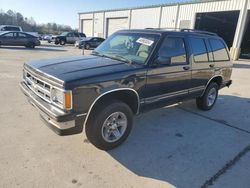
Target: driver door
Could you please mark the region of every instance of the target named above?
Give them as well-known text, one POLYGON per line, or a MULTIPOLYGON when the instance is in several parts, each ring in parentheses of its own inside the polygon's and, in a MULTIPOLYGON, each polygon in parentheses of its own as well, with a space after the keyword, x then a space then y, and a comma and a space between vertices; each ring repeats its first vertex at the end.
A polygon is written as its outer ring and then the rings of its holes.
POLYGON ((160 102, 162 106, 166 106, 164 102, 168 102, 174 99, 179 99, 188 96, 188 90, 190 86, 191 76, 191 66, 188 60, 188 55, 186 46, 186 42, 184 38, 177 36, 167 36, 163 41, 159 50, 156 58, 158 59, 156 64, 154 63, 151 64, 147 74, 147 79, 145 97, 145 103, 150 104, 160 102))

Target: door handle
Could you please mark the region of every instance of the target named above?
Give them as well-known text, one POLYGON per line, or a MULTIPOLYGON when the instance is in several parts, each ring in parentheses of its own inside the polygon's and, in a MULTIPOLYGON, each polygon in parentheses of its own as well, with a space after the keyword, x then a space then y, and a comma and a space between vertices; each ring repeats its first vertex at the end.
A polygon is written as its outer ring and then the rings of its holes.
POLYGON ((212 68, 214 67, 214 64, 210 64, 209 67, 212 68))
POLYGON ((191 68, 188 66, 184 66, 183 69, 185 70, 189 70, 191 68))

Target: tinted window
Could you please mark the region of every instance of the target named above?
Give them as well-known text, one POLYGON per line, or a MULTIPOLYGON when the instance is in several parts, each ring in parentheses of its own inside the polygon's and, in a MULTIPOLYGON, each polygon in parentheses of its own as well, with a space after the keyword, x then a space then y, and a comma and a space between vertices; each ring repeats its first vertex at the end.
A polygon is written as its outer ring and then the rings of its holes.
POLYGON ((86 35, 82 33, 79 33, 80 37, 86 37, 86 35))
POLYGON ((20 31, 20 28, 19 27, 15 27, 7 26, 1 29, 4 31, 20 31))
POLYGON ((73 33, 69 33, 68 32, 67 37, 74 37, 73 33))
POLYGON ((18 33, 18 36, 22 38, 26 38, 28 36, 26 34, 22 33, 18 33))
POLYGON ((74 33, 74 37, 79 37, 78 33, 74 33))
POLYGON ((166 38, 165 38, 158 52, 158 55, 160 58, 170 62, 172 64, 185 64, 187 61, 185 46, 184 41, 182 38, 174 37, 168 37, 166 38))
POLYGON ((229 60, 229 57, 225 46, 222 42, 222 41, 215 39, 211 39, 209 40, 210 42, 213 53, 214 59, 216 61, 224 61, 229 60))
POLYGON ((8 33, 1 36, 5 37, 14 37, 14 33, 12 32, 10 33, 8 33))
POLYGON ((208 57, 207 50, 204 39, 200 38, 191 38, 191 44, 193 52, 194 60, 196 62, 208 62, 208 57))

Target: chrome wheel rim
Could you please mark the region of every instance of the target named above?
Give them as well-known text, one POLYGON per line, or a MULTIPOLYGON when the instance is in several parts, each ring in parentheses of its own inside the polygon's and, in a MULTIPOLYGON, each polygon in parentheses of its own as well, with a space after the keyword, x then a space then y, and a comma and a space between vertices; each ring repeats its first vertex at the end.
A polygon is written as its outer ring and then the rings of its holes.
POLYGON ((208 93, 207 100, 207 104, 208 106, 212 106, 214 103, 215 102, 217 93, 215 88, 211 88, 209 92, 208 93))
POLYGON ((121 138, 124 134, 126 130, 127 126, 127 119, 126 115, 122 112, 115 112, 106 118, 106 119, 103 124, 102 129, 102 135, 103 139, 107 142, 115 142, 121 138))

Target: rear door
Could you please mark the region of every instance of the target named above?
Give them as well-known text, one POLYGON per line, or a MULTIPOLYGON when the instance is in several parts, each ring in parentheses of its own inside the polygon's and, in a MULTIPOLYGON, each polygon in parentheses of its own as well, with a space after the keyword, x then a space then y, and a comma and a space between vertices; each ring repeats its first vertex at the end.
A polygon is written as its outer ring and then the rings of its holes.
POLYGON ((28 40, 28 36, 24 33, 17 33, 17 40, 16 38, 18 45, 27 45, 29 41, 28 40))
POLYGON ((68 33, 66 37, 67 43, 74 43, 75 42, 75 38, 74 33, 70 33, 72 32, 68 33))
POLYGON ((231 69, 229 69, 228 68, 232 66, 227 48, 224 42, 220 39, 209 39, 209 42, 211 46, 213 57, 215 65, 215 74, 218 75, 223 75, 226 77, 230 77, 231 73, 231 69))
POLYGON ((1 37, 1 44, 4 45, 16 45, 16 39, 15 41, 16 35, 16 33, 14 32, 8 32, 10 33, 3 34, 1 37))
POLYGON ((191 72, 191 68, 188 59, 188 55, 186 45, 186 41, 184 38, 177 36, 167 36, 163 41, 157 55, 157 59, 165 59, 166 63, 159 64, 148 69, 147 78, 147 82, 145 96, 145 104, 157 103, 160 102, 164 107, 164 104, 175 99, 183 98, 188 95, 188 90, 190 86, 191 72))
POLYGON ((190 88, 189 93, 194 95, 197 96, 201 95, 204 90, 206 85, 208 82, 213 76, 215 72, 213 59, 212 54, 207 38, 203 37, 190 36, 189 39, 189 43, 192 50, 192 54, 190 60, 192 63, 192 76, 190 88))

